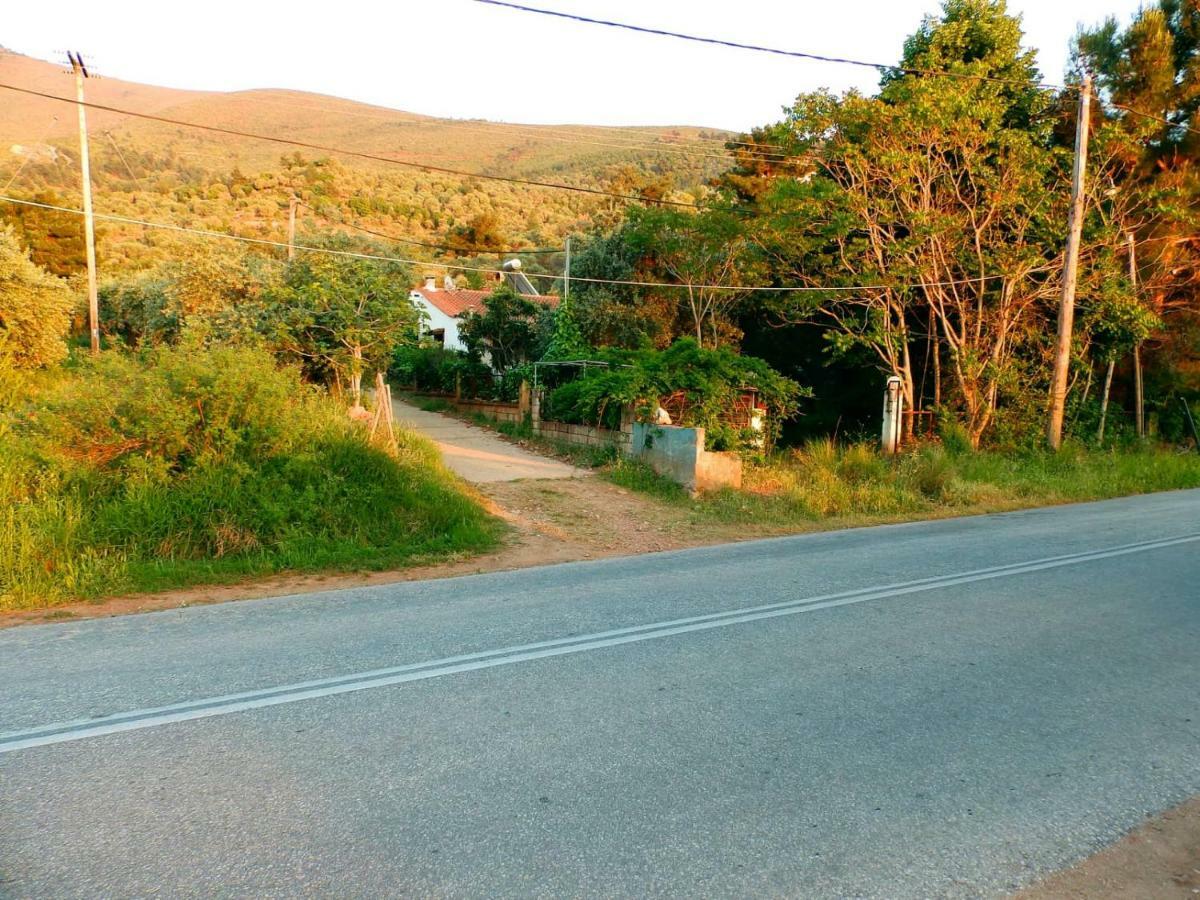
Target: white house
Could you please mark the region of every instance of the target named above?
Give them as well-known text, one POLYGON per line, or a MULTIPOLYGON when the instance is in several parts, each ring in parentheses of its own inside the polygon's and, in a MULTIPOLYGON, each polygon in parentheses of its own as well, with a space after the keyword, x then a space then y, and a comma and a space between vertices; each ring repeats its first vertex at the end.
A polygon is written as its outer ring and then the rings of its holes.
POLYGON ((459 324, 465 313, 482 311, 486 299, 501 282, 506 282, 523 296, 551 307, 557 306, 559 299, 556 295, 539 295, 527 277, 521 272, 519 260, 510 260, 504 264, 504 276, 497 276, 497 282, 485 290, 458 289, 450 276, 446 276, 441 287, 438 286, 436 277, 428 274, 422 286, 414 288, 410 293, 411 302, 425 315, 421 334, 432 338, 447 349, 466 351, 466 346, 459 334, 459 324))

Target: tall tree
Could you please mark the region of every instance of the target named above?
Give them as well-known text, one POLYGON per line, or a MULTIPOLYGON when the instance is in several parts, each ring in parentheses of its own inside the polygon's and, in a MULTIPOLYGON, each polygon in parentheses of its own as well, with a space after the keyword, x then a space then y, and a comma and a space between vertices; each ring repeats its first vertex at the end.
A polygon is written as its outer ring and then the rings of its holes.
POLYGON ((692 335, 700 347, 736 344, 741 335, 733 314, 749 293, 741 288, 746 260, 747 237, 741 220, 727 210, 713 207, 699 213, 692 213, 673 208, 646 207, 631 209, 629 238, 633 251, 641 257, 640 272, 672 286, 666 288, 648 289, 646 293, 662 293, 677 307, 681 333, 692 335))
POLYGON ((940 361, 944 352, 954 398, 976 444, 994 421, 1004 391, 1017 377, 1017 353, 1042 333, 1047 302, 1057 291, 1052 272, 1057 252, 1046 244, 1063 214, 1064 164, 1050 146, 1050 130, 1039 121, 1051 102, 1039 89, 1031 55, 1022 49, 1019 24, 1000 0, 946 0, 941 18, 927 19, 906 44, 903 66, 911 71, 886 78, 879 96, 802 94, 789 116, 793 155, 813 160, 813 177, 780 180, 764 201, 757 242, 784 279, 816 287, 845 288, 776 306, 783 315, 825 318, 835 347, 865 345, 875 353, 885 371, 899 377, 909 408, 917 399, 917 367, 928 334, 940 361), (919 72, 949 72, 955 77, 932 77, 919 72))
POLYGON ((1103 98, 1113 104, 1107 123, 1120 165, 1113 187, 1131 200, 1134 211, 1121 226, 1136 235, 1140 296, 1162 323, 1155 337, 1156 354, 1163 365, 1177 367, 1192 354, 1189 323, 1200 316, 1197 289, 1200 285, 1200 145, 1197 116, 1200 105, 1200 0, 1159 0, 1142 8, 1124 29, 1115 17, 1077 35, 1073 67, 1094 72, 1103 98))

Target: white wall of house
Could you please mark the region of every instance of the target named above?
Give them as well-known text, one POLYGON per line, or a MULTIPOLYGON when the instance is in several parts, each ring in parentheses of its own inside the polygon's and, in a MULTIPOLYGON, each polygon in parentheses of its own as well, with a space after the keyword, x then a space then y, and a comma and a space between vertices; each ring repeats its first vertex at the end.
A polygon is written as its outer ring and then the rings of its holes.
POLYGON ((460 337, 458 329, 459 319, 450 316, 435 307, 419 292, 414 290, 409 295, 415 307, 424 314, 424 319, 421 329, 423 335, 441 330, 444 336, 443 343, 444 349, 466 351, 466 346, 460 337))

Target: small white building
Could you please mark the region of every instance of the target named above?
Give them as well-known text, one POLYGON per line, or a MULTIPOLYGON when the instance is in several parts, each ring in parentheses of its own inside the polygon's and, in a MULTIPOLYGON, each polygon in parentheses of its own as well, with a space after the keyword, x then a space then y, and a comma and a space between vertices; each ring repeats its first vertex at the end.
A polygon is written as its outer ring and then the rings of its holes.
POLYGON ((410 299, 424 317, 421 336, 431 338, 446 349, 464 351, 468 349, 459 334, 459 325, 462 317, 469 312, 482 312, 486 299, 500 283, 506 282, 525 298, 553 307, 557 306, 559 299, 556 295, 543 295, 536 293, 528 279, 520 271, 519 261, 513 260, 504 265, 505 274, 497 277, 497 283, 484 290, 458 289, 450 276, 446 276, 440 288, 434 275, 426 276, 423 286, 412 289, 410 299))

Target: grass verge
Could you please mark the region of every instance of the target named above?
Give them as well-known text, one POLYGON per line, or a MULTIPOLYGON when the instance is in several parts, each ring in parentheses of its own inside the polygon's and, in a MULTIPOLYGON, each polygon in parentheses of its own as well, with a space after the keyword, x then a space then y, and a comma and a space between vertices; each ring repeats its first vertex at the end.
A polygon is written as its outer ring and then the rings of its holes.
POLYGON ((0 610, 41 608, 76 600, 153 591, 283 572, 380 570, 481 552, 497 546, 504 528, 442 464, 435 446, 414 434, 402 431, 396 454, 371 445, 360 427, 350 424, 344 410, 257 351, 186 349, 131 356, 112 353, 60 374, 35 395, 0 413, 0 610))
POLYGON ((624 460, 608 464, 600 474, 614 483, 687 509, 697 521, 764 525, 782 530, 837 527, 999 511, 1072 502, 1092 501, 1143 493, 1200 487, 1200 456, 1153 447, 1129 452, 1091 451, 1071 446, 1056 454, 949 453, 937 446, 928 446, 893 460, 884 458, 867 445, 838 446, 829 441, 816 441, 794 450, 777 453, 765 462, 747 465, 742 490, 723 490, 692 499, 683 489, 643 465, 624 460))

